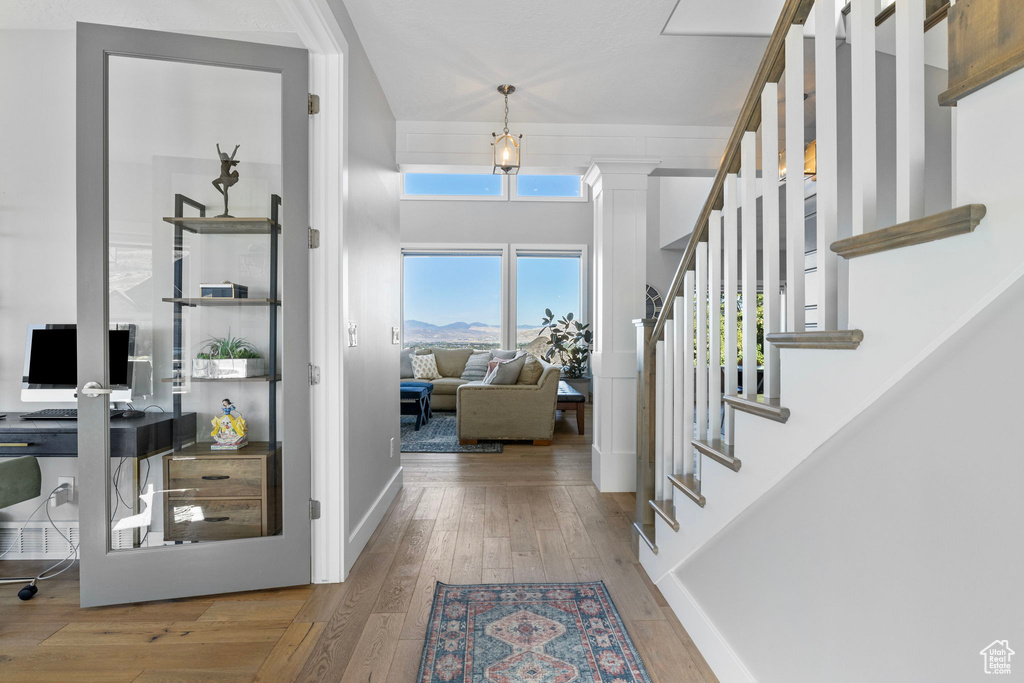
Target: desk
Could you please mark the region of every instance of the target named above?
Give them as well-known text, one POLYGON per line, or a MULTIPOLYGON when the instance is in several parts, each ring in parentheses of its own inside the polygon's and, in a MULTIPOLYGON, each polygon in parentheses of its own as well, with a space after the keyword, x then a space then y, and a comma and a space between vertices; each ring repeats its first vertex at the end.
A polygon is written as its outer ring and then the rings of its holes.
MULTIPOLYGON (((8 413, 6 419, 0 419, 0 457, 33 456, 40 458, 78 457, 78 420, 21 420, 22 413, 8 413)), ((148 412, 137 418, 110 418, 110 458, 130 458, 132 463, 134 512, 138 514, 139 464, 142 460, 170 451, 173 446, 173 413, 148 412)), ((183 413, 179 427, 184 445, 194 442, 196 431, 196 413, 183 413)), ((137 528, 134 537, 134 545, 140 545, 137 528)))

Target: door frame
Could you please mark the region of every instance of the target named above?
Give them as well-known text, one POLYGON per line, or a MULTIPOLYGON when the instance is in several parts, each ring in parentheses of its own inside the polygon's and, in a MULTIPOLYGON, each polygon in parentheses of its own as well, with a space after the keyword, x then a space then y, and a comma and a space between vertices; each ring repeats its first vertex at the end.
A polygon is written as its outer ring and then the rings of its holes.
POLYGON ((345 416, 343 322, 349 318, 345 281, 347 273, 342 240, 348 194, 348 84, 349 44, 327 0, 277 0, 281 8, 309 52, 309 92, 320 96, 320 114, 310 117, 310 226, 320 231, 320 248, 310 251, 310 363, 319 368, 319 382, 310 386, 312 466, 311 498, 320 502, 321 516, 312 522, 312 583, 336 583, 344 581, 361 548, 349 548, 347 506, 348 460, 343 439, 345 416))
MULTIPOLYGON (((79 387, 92 380, 108 386, 107 360, 109 203, 108 192, 107 120, 108 58, 114 56, 148 58, 281 73, 282 87, 282 176, 286 223, 293 226, 308 225, 308 191, 300 184, 296 188, 293 181, 309 173, 308 124, 305 118, 308 60, 303 50, 172 33, 81 23, 77 25, 76 142, 78 310, 79 387)), ((293 458, 282 487, 284 517, 281 535, 237 540, 230 543, 200 543, 181 546, 110 551, 110 524, 92 522, 109 519, 110 499, 109 414, 106 396, 79 400, 80 515, 81 599, 82 607, 238 591, 304 583, 309 579, 310 526, 306 506, 310 484, 310 458, 293 458), (208 569, 201 574, 172 574, 173 565, 181 561, 208 569), (230 562, 222 553, 230 551, 230 562)), ((308 286, 305 230, 282 230, 281 262, 284 275, 284 296, 308 286)), ((284 354, 281 374, 292 379, 283 383, 280 396, 290 415, 308 415, 310 397, 305 378, 308 352, 284 354)), ((287 343, 288 330, 299 330, 297 347, 308 346, 309 308, 302 305, 284 308, 282 333, 287 343)), ((294 453, 310 453, 309 432, 294 428, 287 431, 287 449, 294 453)))

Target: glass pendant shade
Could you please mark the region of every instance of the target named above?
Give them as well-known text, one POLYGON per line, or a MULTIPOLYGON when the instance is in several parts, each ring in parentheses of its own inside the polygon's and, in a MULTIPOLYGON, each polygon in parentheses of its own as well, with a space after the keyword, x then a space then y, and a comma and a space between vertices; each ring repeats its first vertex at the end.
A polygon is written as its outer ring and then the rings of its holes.
POLYGON ((492 134, 495 140, 492 144, 493 152, 493 173, 496 174, 500 172, 507 175, 517 175, 520 165, 520 144, 516 137, 506 132, 502 135, 492 134))

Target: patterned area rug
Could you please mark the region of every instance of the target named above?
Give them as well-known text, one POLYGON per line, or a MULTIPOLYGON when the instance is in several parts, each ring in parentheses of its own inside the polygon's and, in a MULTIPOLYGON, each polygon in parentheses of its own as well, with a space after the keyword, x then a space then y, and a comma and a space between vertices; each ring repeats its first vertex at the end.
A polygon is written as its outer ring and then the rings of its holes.
POLYGON ((650 683, 650 678, 602 581, 590 583, 462 585, 437 584, 417 683, 650 683))
POLYGON ((454 453, 500 453, 504 450, 501 442, 481 442, 475 445, 464 446, 459 444, 456 427, 456 416, 454 412, 435 411, 427 424, 421 426, 419 431, 415 431, 415 416, 401 416, 401 452, 454 453))

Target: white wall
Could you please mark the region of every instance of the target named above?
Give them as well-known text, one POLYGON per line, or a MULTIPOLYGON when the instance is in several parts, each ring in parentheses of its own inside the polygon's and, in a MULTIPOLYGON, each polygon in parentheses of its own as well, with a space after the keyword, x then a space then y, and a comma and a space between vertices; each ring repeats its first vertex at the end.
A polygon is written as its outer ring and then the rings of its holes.
POLYGON ((347 515, 345 563, 350 567, 390 503, 400 483, 398 383, 388 379, 398 376, 398 346, 391 344, 391 327, 400 325, 399 177, 395 165, 395 120, 342 1, 330 0, 329 4, 349 44, 348 84, 348 192, 343 229, 345 303, 344 319, 358 323, 358 347, 344 349, 344 422, 347 515), (392 437, 396 443, 394 457, 389 450, 392 437))
POLYGON ((1016 357, 1024 328, 1024 281, 1020 281, 879 401, 840 432, 683 566, 678 576, 757 680, 766 682, 953 681, 980 680, 983 676, 978 652, 995 638, 1009 638, 1016 648, 1024 599, 1018 568, 1024 559, 1024 538, 1008 529, 1024 515, 1024 502, 1018 486, 1024 475, 1018 432, 1010 427, 1019 421, 1017 392, 1024 373, 1004 360, 1016 357))

